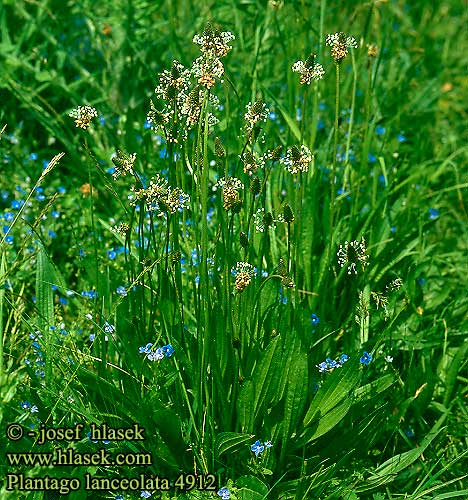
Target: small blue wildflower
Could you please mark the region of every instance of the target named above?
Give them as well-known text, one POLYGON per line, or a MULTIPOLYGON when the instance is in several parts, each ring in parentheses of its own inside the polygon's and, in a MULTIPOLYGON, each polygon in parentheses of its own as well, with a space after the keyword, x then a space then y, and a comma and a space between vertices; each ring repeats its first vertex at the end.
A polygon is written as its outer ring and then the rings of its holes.
POLYGON ((348 362, 349 356, 346 354, 342 354, 339 359, 340 364, 344 364, 347 360, 348 362))
POLYGON ((62 297, 59 298, 59 303, 63 305, 67 305, 68 304, 68 300, 66 298, 62 297))
POLYGON ((48 166, 50 162, 47 160, 43 160, 42 163, 42 167, 44 171, 48 166))
POLYGON ((14 240, 14 237, 11 235, 9 235, 5 237, 5 242, 8 244, 12 244, 14 240))
POLYGON ((397 229, 396 226, 391 226, 390 229, 391 232, 394 233, 398 230, 397 229))
POLYGON ((90 334, 89 337, 89 339, 92 343, 95 339, 95 334, 90 334))
POLYGON ((420 286, 423 286, 424 285, 426 281, 425 278, 424 278, 420 276, 420 277, 417 278, 417 281, 420 286))
POLYGON ((360 362, 360 363, 365 365, 367 366, 371 362, 373 358, 371 354, 370 354, 366 351, 365 350, 362 357, 361 355, 360 362))
POLYGON ((152 496, 150 492, 146 490, 142 490, 144 491, 141 491, 140 498, 148 498, 152 496))
POLYGON ((257 456, 262 452, 263 452, 265 447, 263 446, 259 440, 258 440, 252 445, 251 446, 251 451, 255 453, 256 457, 257 456))
POLYGON ((217 492, 217 495, 221 497, 224 500, 229 500, 231 494, 228 488, 224 487, 217 492))
POLYGON ((53 239, 57 237, 57 236, 56 232, 51 229, 49 229, 48 234, 51 239, 53 239))
POLYGON ((51 212, 51 216, 54 218, 58 218, 60 217, 60 213, 56 210, 54 210, 51 212))
POLYGON ((197 275, 194 280, 196 285, 198 285, 200 282, 200 277, 201 276, 197 275))
POLYGON ((121 495, 117 495, 114 500, 124 500, 124 497, 121 495))
POLYGON ((107 173, 111 175, 112 175, 116 172, 116 168, 113 166, 109 167, 106 171, 106 173, 107 173))
POLYGON ((61 186, 60 185, 57 189, 57 191, 61 194, 65 194, 66 192, 66 191, 65 187, 61 186))
POLYGON ((330 359, 332 358, 327 357, 325 361, 326 361, 327 365, 329 370, 340 367, 341 366, 337 361, 330 359))
POLYGON ((28 410, 31 406, 31 405, 28 401, 24 401, 20 403, 21 408, 26 410, 27 408, 28 410))
POLYGON ((151 361, 159 361, 164 358, 164 354, 162 349, 161 348, 157 348, 155 351, 151 351, 148 355, 148 360, 151 361))
POLYGON ((38 157, 37 153, 31 153, 29 156, 29 160, 32 161, 34 161, 38 159, 38 157))
POLYGON ((415 435, 413 431, 409 426, 408 428, 404 430, 406 431, 404 431, 407 437, 409 438, 413 438, 415 435))
POLYGON ((162 347, 161 349, 165 356, 168 357, 172 356, 175 350, 171 344, 169 344, 167 345, 162 347))
POLYGON ((440 213, 439 210, 438 210, 434 208, 429 208, 428 212, 429 214, 429 218, 430 220, 434 220, 438 218, 440 213))
POLYGON ((13 200, 11 203, 11 208, 16 209, 17 209, 21 208, 24 203, 24 200, 13 200))
POLYGON ((375 132, 377 135, 381 135, 385 134, 386 128, 380 125, 377 125, 375 128, 375 132))
POLYGON ((374 154, 370 153, 368 155, 368 162, 370 163, 374 163, 377 161, 377 157, 374 154))
POLYGON ((113 333, 115 330, 115 326, 110 324, 107 322, 105 322, 103 326, 104 332, 109 333, 113 333))
POLYGON ((94 443, 96 443, 94 444, 98 443, 98 440, 92 440, 91 437, 91 432, 90 430, 87 434, 88 440, 89 440, 94 443))
POLYGON ((406 141, 406 137, 401 133, 399 134, 398 134, 397 138, 398 142, 400 142, 401 143, 406 141))
POLYGON ((115 259, 117 255, 115 251, 112 249, 107 251, 107 255, 109 260, 113 260, 115 259))
POLYGON ((149 353, 151 352, 151 348, 153 344, 151 343, 149 343, 145 346, 143 346, 139 347, 139 353, 149 353))
POLYGON ((320 323, 320 320, 318 316, 314 313, 311 316, 311 321, 312 325, 316 326, 317 325, 320 323))
POLYGON ((279 290, 280 294, 280 303, 285 304, 287 303, 288 299, 283 294, 283 288, 281 285, 279 290))
POLYGON ((328 370, 328 365, 325 361, 323 362, 322 362, 318 365, 316 365, 320 373, 327 372, 328 370))
POLYGON ((120 286, 116 288, 116 293, 122 296, 127 296, 128 294, 124 286, 120 286))
POLYGON ((316 393, 319 389, 321 387, 321 383, 320 385, 315 379, 312 384, 312 389, 313 393, 316 393))
POLYGON ((10 222, 14 220, 14 214, 11 212, 7 212, 3 214, 3 216, 6 222, 10 222))
POLYGON ((267 448, 271 448, 273 446, 270 440, 268 440, 268 441, 264 443, 265 447, 267 448))

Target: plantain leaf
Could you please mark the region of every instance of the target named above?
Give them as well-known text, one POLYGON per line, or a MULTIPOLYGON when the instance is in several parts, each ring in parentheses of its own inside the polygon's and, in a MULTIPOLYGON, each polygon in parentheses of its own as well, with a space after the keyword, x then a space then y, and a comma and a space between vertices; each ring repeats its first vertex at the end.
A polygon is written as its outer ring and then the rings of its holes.
POLYGON ((219 457, 228 451, 235 452, 233 451, 238 451, 242 448, 247 441, 251 441, 253 435, 245 433, 224 432, 217 435, 215 441, 215 446, 219 457))
POLYGON ((345 398, 349 398, 352 391, 356 386, 360 377, 359 367, 356 362, 348 361, 340 368, 334 370, 329 376, 314 398, 304 419, 304 424, 306 427, 310 425, 321 418, 340 403, 345 398))

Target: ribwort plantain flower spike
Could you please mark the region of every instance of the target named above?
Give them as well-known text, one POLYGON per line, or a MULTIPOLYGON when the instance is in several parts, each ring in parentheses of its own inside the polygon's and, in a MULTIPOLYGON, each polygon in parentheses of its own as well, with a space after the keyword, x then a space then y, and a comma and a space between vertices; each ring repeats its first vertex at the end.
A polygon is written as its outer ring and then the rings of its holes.
POLYGON ((261 122, 266 122, 270 111, 269 110, 265 103, 260 100, 258 100, 253 103, 249 102, 246 107, 246 113, 244 114, 245 126, 246 135, 250 143, 254 143, 256 140, 260 132, 260 126, 261 122))
POLYGON ((310 164, 313 160, 313 156, 307 146, 302 145, 300 149, 296 146, 293 147, 287 150, 285 157, 280 160, 288 172, 295 174, 302 172, 307 172, 310 164))
POLYGON ((369 256, 368 256, 364 237, 362 237, 360 242, 356 240, 350 242, 346 241, 339 248, 337 254, 339 267, 347 267, 347 275, 355 274, 359 274, 356 267, 359 262, 363 270, 368 264, 369 256))
POLYGON ((239 190, 243 188, 242 182, 236 178, 231 177, 227 178, 222 178, 217 182, 217 186, 221 187, 223 194, 223 206, 226 211, 228 211, 239 205, 240 199, 239 194, 239 190))
POLYGON ((317 81, 322 79, 325 73, 322 65, 315 62, 316 54, 312 54, 304 61, 300 60, 293 64, 292 71, 300 74, 300 85, 310 85, 313 80, 317 81))
POLYGON ((196 34, 193 38, 193 42, 200 46, 200 50, 202 55, 195 60, 192 66, 192 74, 196 77, 199 84, 207 89, 211 89, 214 85, 217 78, 221 78, 224 72, 224 67, 220 59, 226 55, 232 48, 229 44, 236 37, 230 32, 221 32, 213 27, 210 23, 207 23, 202 35, 196 34))
POLYGON ((336 64, 340 64, 344 58, 349 54, 349 48, 357 48, 357 43, 353 36, 346 36, 346 34, 342 32, 337 33, 327 35, 326 40, 326 45, 331 47, 331 55, 334 60, 336 64))
POLYGON ((251 282, 252 278, 254 275, 254 269, 252 265, 246 262, 237 262, 236 268, 232 270, 236 276, 235 283, 235 287, 238 292, 242 293, 245 289, 251 282))
POLYGON ((367 52, 369 57, 375 57, 378 55, 379 51, 378 46, 375 44, 371 44, 367 45, 368 52, 367 52))
POLYGON ((179 102, 183 99, 189 87, 190 81, 190 71, 184 67, 181 63, 174 59, 170 70, 165 70, 159 74, 158 83, 157 87, 155 89, 155 93, 158 98, 170 102, 176 100, 179 102))
POLYGON ((204 54, 208 54, 217 57, 224 57, 233 48, 228 44, 236 38, 231 32, 221 32, 213 27, 211 23, 206 24, 202 35, 195 34, 193 38, 193 42, 200 46, 200 51, 204 54))
POLYGON ((69 114, 69 116, 75 119, 75 124, 77 128, 81 128, 85 130, 89 127, 93 118, 97 117, 97 110, 93 107, 86 105, 84 106, 79 106, 71 111, 69 114))
POLYGON ((224 158, 226 155, 226 151, 224 146, 221 141, 219 137, 215 137, 215 153, 218 158, 224 158))
POLYGON ((132 188, 134 195, 130 196, 130 204, 134 206, 140 201, 144 201, 149 211, 155 211, 159 210, 158 217, 163 215, 161 209, 173 214, 184 209, 189 209, 190 197, 179 188, 174 188, 169 185, 167 181, 158 174, 151 179, 147 188, 136 190, 132 188))
POLYGON ((121 175, 124 176, 128 174, 134 175, 133 166, 136 159, 136 152, 129 155, 119 150, 117 150, 116 156, 112 158, 112 162, 115 164, 116 169, 113 175, 114 180, 121 175))
POLYGON ((288 223, 292 223, 295 219, 293 211, 290 205, 286 203, 283 208, 283 214, 282 214, 284 222, 288 223))

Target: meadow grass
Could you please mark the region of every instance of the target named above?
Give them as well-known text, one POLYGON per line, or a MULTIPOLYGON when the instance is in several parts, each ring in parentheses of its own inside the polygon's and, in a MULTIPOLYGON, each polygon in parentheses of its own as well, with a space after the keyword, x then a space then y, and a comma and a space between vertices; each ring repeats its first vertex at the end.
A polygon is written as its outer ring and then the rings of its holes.
POLYGON ((2 2, 0 143, 3 174, 0 189, 3 223, 0 269, 0 364, 1 478, 17 472, 31 478, 58 477, 64 487, 1 489, 1 498, 224 499, 435 499, 467 497, 467 264, 466 159, 466 13, 461 2, 231 2, 224 0, 211 6, 186 0, 174 2, 119 1, 98 5, 84 0, 71 4, 56 2, 2 2), (11 464, 12 452, 57 453, 59 449, 90 455, 101 449, 111 457, 126 456, 125 464, 77 463, 67 466, 11 464), (103 423, 112 428, 143 428, 145 439, 91 439, 88 430, 103 423), (78 440, 38 441, 40 429, 72 428, 84 424, 78 440), (149 483, 125 491, 122 477, 169 478, 169 492, 149 483), (99 490, 84 489, 88 477, 117 481, 99 490), (20 424, 26 433, 18 441, 8 434, 11 423, 20 424), (65 491, 72 478, 81 487, 65 491))

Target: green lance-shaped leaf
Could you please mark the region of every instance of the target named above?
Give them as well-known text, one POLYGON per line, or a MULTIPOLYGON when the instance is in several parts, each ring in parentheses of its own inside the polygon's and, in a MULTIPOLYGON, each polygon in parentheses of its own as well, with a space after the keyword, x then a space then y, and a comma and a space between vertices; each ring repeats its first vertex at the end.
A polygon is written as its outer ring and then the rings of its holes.
POLYGON ((54 312, 53 295, 51 285, 55 283, 55 275, 53 267, 42 244, 38 248, 36 275, 36 305, 38 313, 37 325, 44 337, 44 347, 46 358, 46 380, 50 380, 52 369, 53 347, 55 334, 54 330, 48 327, 54 326, 55 320, 54 312))
POLYGON ((279 352, 280 336, 271 341, 263 353, 251 376, 251 383, 245 383, 240 392, 238 407, 240 413, 245 415, 246 411, 250 410, 251 414, 247 419, 248 426, 243 428, 245 430, 251 430, 256 417, 262 413, 267 394, 271 393, 271 387, 278 387, 278 374, 280 367, 281 353, 279 352), (250 400, 246 396, 246 392, 250 393, 250 400))
POLYGON ((441 427, 450 410, 448 408, 445 413, 440 417, 431 430, 421 442, 419 447, 397 455, 395 455, 375 469, 367 480, 367 484, 364 488, 359 488, 358 491, 363 491, 394 481, 400 472, 408 467, 418 459, 423 454, 425 450, 442 430, 441 427))
POLYGON ((215 446, 217 451, 218 457, 227 452, 234 453, 245 447, 246 443, 251 441, 254 436, 252 434, 244 433, 226 432, 222 432, 217 435, 215 441, 215 446))
POLYGON ((298 337, 293 337, 290 343, 288 341, 289 350, 287 358, 284 361, 285 376, 284 378, 287 382, 285 394, 284 417, 282 424, 282 444, 280 460, 283 461, 290 438, 297 428, 297 426, 303 414, 308 390, 308 364, 306 355, 300 350, 300 341, 298 337))
POLYGON ((339 404, 343 399, 351 397, 352 391, 356 386, 360 377, 359 367, 357 362, 348 361, 340 368, 334 370, 327 378, 323 385, 319 390, 314 398, 304 419, 304 425, 309 426, 339 404))

